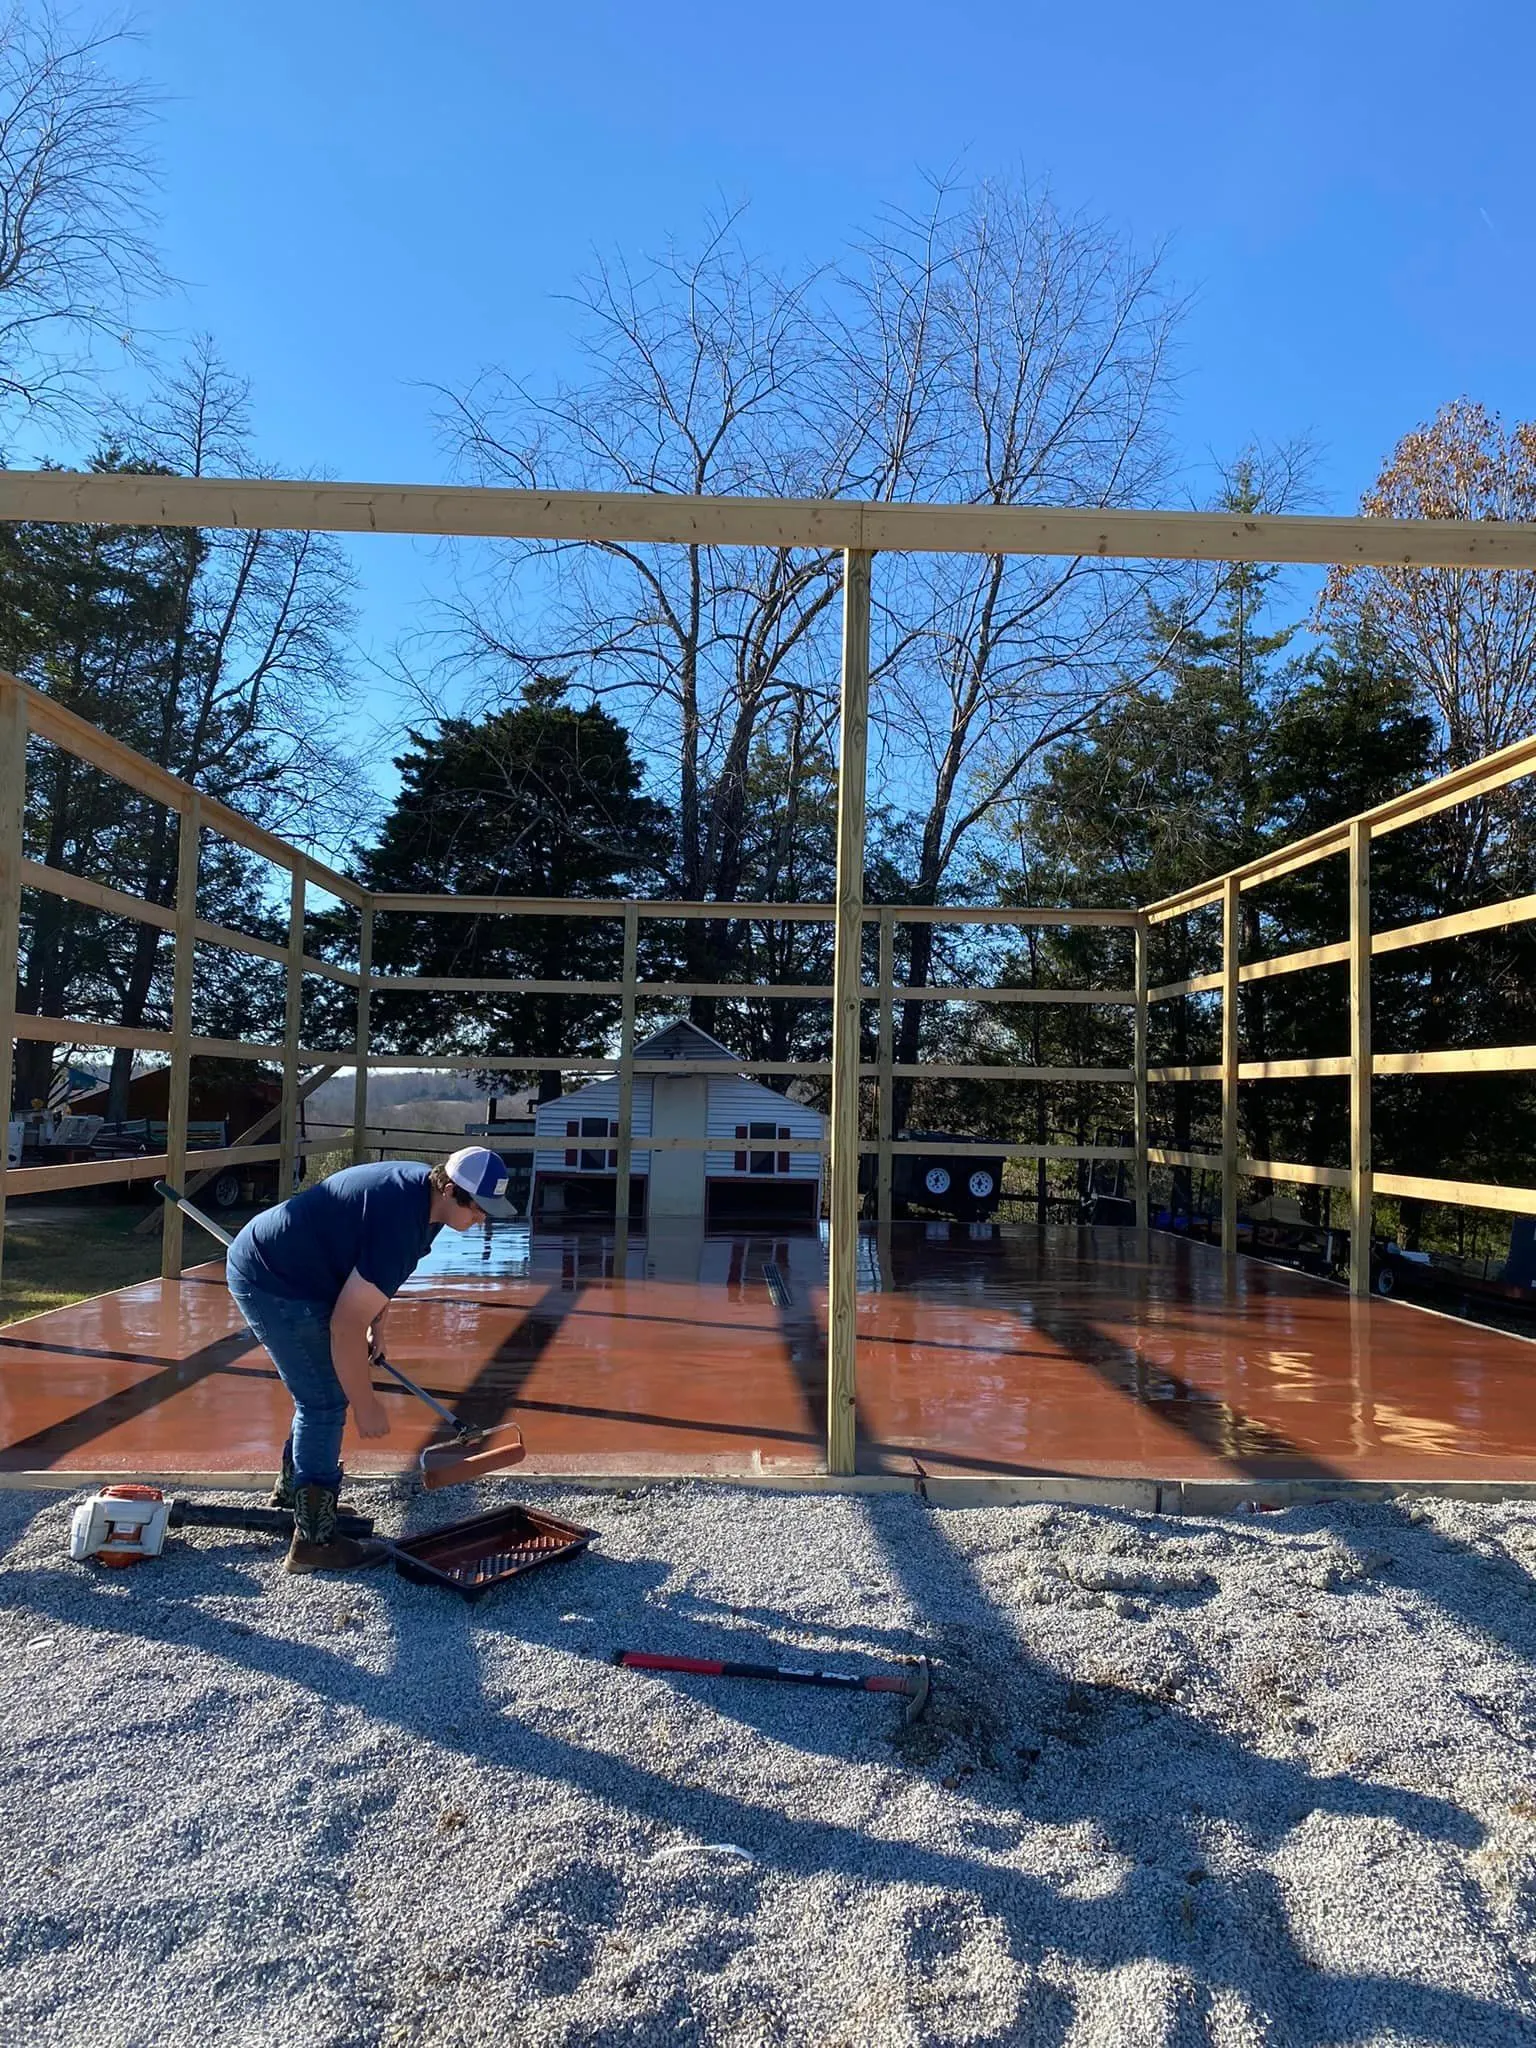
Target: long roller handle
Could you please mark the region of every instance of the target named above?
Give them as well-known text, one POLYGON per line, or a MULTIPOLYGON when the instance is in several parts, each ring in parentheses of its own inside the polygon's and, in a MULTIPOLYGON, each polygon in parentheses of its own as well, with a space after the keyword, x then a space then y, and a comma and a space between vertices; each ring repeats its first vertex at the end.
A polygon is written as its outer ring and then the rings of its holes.
POLYGON ((232 1237, 200 1209, 164 1180, 154 1182, 154 1191, 180 1210, 227 1248, 233 1243, 232 1237))
POLYGON ((857 1675, 805 1667, 789 1667, 696 1658, 626 1650, 615 1651, 613 1662, 625 1668, 683 1672, 692 1674, 787 1682, 873 1692, 888 1692, 913 1696, 917 1684, 907 1677, 881 1674, 857 1675))
MULTIPOLYGON (((385 1370, 405 1389, 430 1408, 460 1435, 475 1434, 442 1404, 379 1353, 373 1352, 371 1359, 372 1364, 385 1370)), ((155 1192, 174 1205, 227 1248, 233 1241, 230 1235, 200 1209, 167 1182, 162 1180, 154 1183, 155 1192)))

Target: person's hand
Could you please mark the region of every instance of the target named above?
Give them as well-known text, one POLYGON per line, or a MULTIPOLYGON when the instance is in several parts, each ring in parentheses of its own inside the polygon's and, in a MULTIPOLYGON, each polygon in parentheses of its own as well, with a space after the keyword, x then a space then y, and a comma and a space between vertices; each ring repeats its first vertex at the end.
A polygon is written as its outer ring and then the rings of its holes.
POLYGON ((365 1404, 357 1405, 354 1410, 354 1416, 359 1435, 365 1439, 376 1439, 388 1435, 390 1428, 390 1418, 383 1403, 375 1399, 365 1404))

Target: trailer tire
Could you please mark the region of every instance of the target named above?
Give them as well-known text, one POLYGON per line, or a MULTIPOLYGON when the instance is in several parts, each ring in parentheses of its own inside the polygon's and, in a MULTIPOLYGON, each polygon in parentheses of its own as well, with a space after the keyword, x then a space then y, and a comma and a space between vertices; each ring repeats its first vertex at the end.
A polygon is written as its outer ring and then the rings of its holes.
POLYGON ((1391 1297, 1396 1293, 1395 1277, 1390 1267, 1383 1265, 1377 1272, 1373 1280, 1373 1291, 1383 1297, 1391 1297))

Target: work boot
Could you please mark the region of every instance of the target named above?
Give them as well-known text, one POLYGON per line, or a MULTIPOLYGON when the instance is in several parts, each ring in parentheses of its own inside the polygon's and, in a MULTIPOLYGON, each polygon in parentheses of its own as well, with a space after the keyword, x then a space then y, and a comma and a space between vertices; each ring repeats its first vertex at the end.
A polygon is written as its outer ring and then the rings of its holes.
MULTIPOLYGON (((281 1471, 274 1483, 267 1503, 271 1508, 293 1512, 296 1478, 291 1439, 283 1447, 281 1471)), ((338 1478, 337 1494, 338 1498, 346 1479, 342 1472, 338 1478)))
POLYGON ((388 1544, 378 1541, 336 1535, 337 1490, 314 1484, 301 1484, 294 1489, 294 1532, 284 1567, 291 1573, 353 1570, 382 1564, 389 1554, 388 1544))
POLYGON ((283 1446, 281 1469, 269 1496, 268 1504, 271 1508, 292 1511, 294 1507, 295 1493, 295 1468, 293 1462, 291 1440, 283 1446))

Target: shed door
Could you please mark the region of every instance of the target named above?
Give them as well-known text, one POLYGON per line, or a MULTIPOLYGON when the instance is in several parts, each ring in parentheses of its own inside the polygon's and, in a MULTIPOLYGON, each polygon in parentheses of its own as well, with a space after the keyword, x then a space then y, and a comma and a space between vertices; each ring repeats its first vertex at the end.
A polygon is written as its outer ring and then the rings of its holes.
MULTIPOLYGON (((648 1188, 648 1215, 652 1218, 664 1216, 703 1217, 705 1210, 705 1151, 651 1149, 648 1188)), ((655 1076, 652 1111, 652 1136, 704 1139, 707 1132, 707 1075, 655 1076)))

